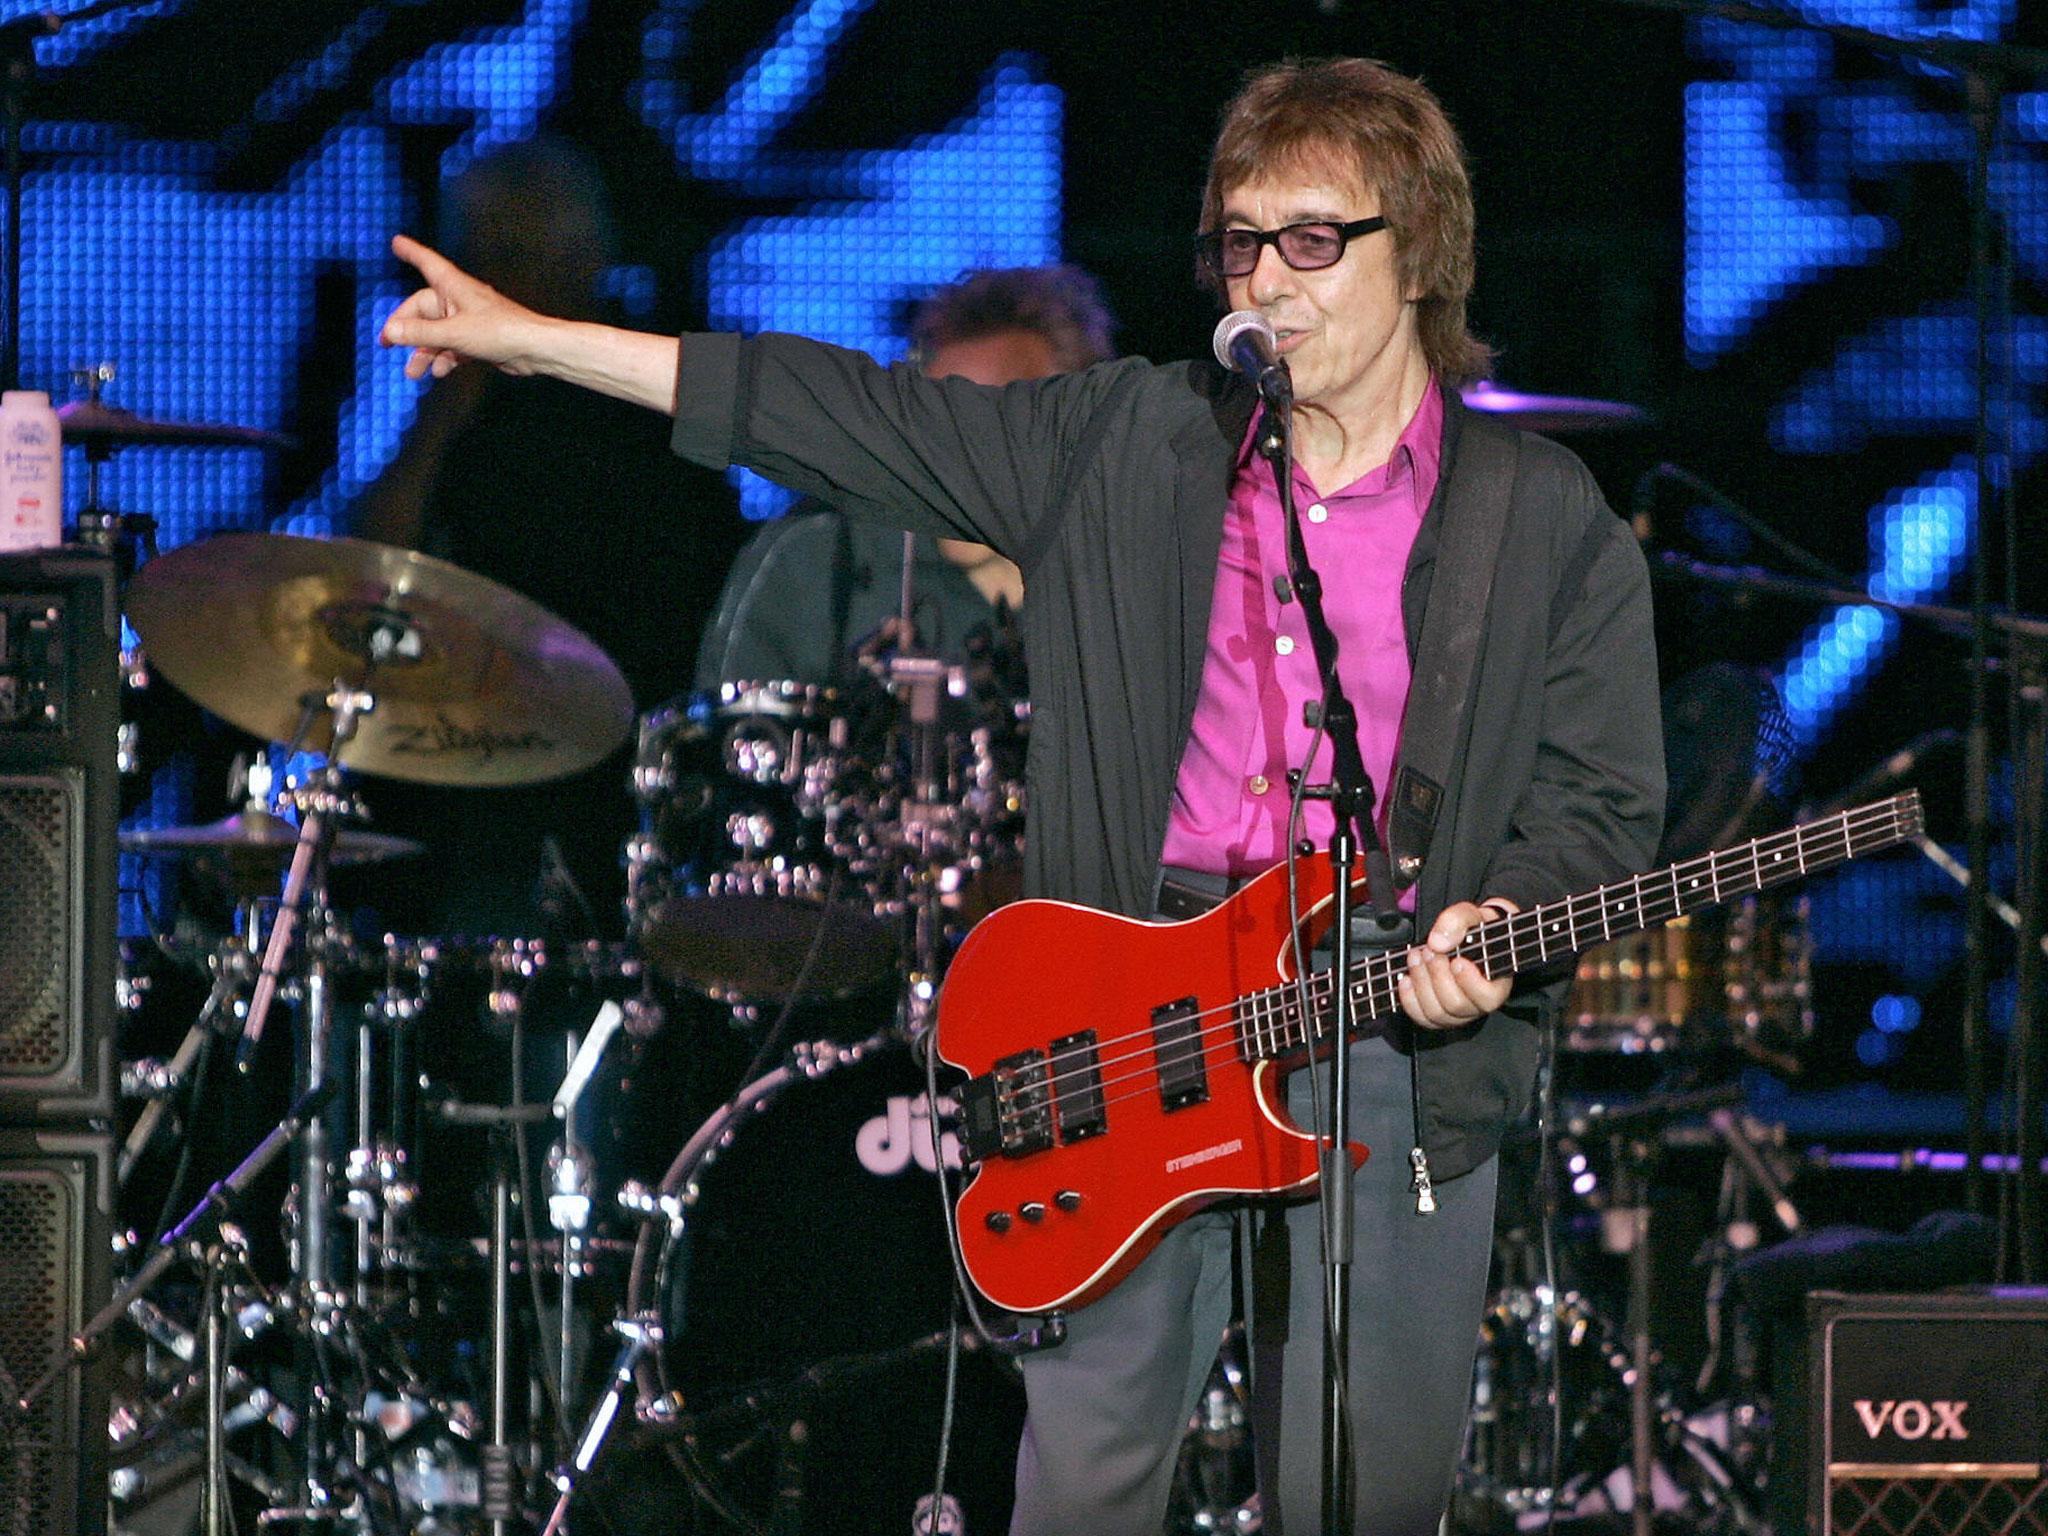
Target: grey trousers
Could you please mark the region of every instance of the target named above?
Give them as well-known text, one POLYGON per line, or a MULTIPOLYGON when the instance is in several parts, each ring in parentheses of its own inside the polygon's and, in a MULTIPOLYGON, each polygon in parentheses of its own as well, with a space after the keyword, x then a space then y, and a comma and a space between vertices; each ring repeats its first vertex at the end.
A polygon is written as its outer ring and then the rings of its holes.
MULTIPOLYGON (((1416 1214, 1406 1157, 1413 1140, 1406 1059, 1377 1038, 1353 1046, 1353 1133, 1374 1151, 1356 1180, 1350 1352, 1357 1536, 1435 1536, 1459 1456, 1490 1253, 1497 1161, 1436 1186, 1439 1210, 1416 1214)), ((1180 1443, 1230 1317, 1234 1239, 1241 1213, 1211 1209, 1183 1222, 1107 1297, 1070 1315, 1065 1341, 1022 1359, 1027 1401, 1011 1536, 1160 1536, 1180 1443)), ((1321 1509, 1322 1265, 1317 1205, 1312 1201, 1252 1210, 1250 1327, 1254 1424, 1266 1531, 1273 1536, 1318 1536, 1321 1509)), ((1310 1127, 1309 1074, 1299 1071, 1291 1082, 1291 1109, 1302 1128, 1310 1127)))

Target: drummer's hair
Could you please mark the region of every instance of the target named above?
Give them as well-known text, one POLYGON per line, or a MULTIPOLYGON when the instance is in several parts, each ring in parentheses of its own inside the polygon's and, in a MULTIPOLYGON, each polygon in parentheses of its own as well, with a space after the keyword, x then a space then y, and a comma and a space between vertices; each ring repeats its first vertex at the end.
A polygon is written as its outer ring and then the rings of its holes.
MULTIPOLYGON (((1419 81, 1374 60, 1341 58, 1290 59, 1252 70, 1223 111, 1201 204, 1200 231, 1220 230, 1228 195, 1256 180, 1278 174, 1334 175, 1376 196, 1392 237, 1404 294, 1416 301, 1418 337, 1430 368, 1446 385, 1462 384, 1489 372, 1492 352, 1467 329, 1466 307, 1474 276, 1475 218, 1466 157, 1455 129, 1435 95, 1419 81)), ((1223 280, 1203 269, 1198 277, 1222 298, 1228 290, 1223 280)))
POLYGON ((1094 277, 1076 265, 976 270, 932 294, 917 308, 909 329, 916 356, 926 360, 941 347, 1005 332, 1024 331, 1044 338, 1060 371, 1077 371, 1113 356, 1114 319, 1094 277))

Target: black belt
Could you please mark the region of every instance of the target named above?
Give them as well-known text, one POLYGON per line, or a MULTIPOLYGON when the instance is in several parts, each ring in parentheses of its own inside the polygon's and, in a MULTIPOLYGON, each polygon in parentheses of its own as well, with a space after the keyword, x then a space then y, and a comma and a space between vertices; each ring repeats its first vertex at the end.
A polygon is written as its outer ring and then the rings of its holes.
POLYGON ((1245 879, 1169 865, 1161 865, 1156 879, 1153 909, 1155 916, 1173 920, 1183 920, 1202 915, 1216 906, 1246 883, 1245 879))

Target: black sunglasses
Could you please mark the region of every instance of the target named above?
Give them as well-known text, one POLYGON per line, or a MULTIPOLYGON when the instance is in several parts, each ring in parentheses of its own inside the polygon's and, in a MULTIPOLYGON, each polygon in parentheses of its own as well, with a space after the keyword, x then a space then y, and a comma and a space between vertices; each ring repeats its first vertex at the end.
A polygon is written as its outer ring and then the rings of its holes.
POLYGON ((1230 228, 1196 236, 1197 255, 1214 276, 1232 278, 1249 275, 1256 268, 1262 247, 1272 243, 1290 268, 1305 271, 1326 268, 1338 263, 1351 240, 1387 227, 1385 216, 1374 216, 1345 223, 1303 222, 1272 230, 1230 228))

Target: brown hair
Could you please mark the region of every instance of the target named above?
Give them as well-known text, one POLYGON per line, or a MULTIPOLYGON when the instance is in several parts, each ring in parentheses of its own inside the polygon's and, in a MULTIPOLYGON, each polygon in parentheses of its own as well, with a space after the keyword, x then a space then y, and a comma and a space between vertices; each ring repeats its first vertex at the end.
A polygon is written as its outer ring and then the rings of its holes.
POLYGON ((979 270, 932 294, 918 308, 911 324, 911 340, 918 354, 926 358, 943 346, 1008 331, 1027 331, 1045 339, 1061 371, 1076 371, 1111 357, 1114 321, 1093 276, 1073 265, 979 270))
MULTIPOLYGON (((1226 195, 1256 178, 1287 170, 1337 171, 1356 179, 1363 189, 1377 194, 1392 237, 1403 293, 1417 295, 1417 332, 1428 365, 1449 386, 1486 374, 1492 353, 1467 330, 1466 307, 1474 272, 1474 214, 1466 161, 1457 134, 1436 97, 1418 81, 1375 61, 1355 58, 1292 59, 1253 70, 1223 112, 1202 201, 1201 229, 1219 229, 1226 195)), ((1204 283, 1222 294, 1222 279, 1204 270, 1204 283)))

